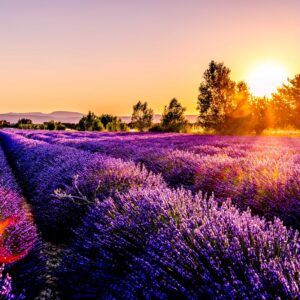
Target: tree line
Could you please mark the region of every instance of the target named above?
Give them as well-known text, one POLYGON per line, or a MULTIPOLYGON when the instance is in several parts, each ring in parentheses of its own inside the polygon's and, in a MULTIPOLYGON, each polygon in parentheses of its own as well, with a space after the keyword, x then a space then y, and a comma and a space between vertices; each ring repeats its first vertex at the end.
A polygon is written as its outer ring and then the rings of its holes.
POLYGON ((197 126, 203 130, 210 133, 229 134, 261 134, 264 130, 269 128, 276 129, 285 129, 289 128, 300 129, 300 74, 291 79, 285 84, 278 88, 276 93, 273 93, 271 97, 257 97, 252 95, 245 81, 234 82, 230 77, 231 70, 222 63, 211 61, 208 67, 205 71, 199 87, 199 93, 197 101, 197 110, 199 111, 198 122, 194 125, 190 124, 186 119, 184 114, 186 110, 176 98, 172 99, 169 104, 165 106, 159 123, 154 123, 154 113, 147 103, 139 101, 134 105, 130 124, 123 123, 119 117, 108 114, 103 114, 99 116, 90 111, 84 116, 80 120, 78 124, 71 124, 51 121, 40 124, 33 124, 31 120, 27 119, 20 119, 17 123, 12 125, 4 120, 0 122, 0 127, 15 127, 23 129, 36 129, 59 130, 72 129, 84 131, 126 131, 130 129, 135 129, 139 131, 166 132, 189 132, 193 126, 197 126))
POLYGON ((291 128, 300 129, 300 75, 296 75, 293 79, 288 79, 288 83, 278 88, 276 93, 273 93, 271 97, 256 97, 251 94, 247 85, 244 81, 238 82, 234 82, 230 77, 230 70, 222 63, 211 61, 208 68, 204 73, 202 82, 199 88, 199 93, 197 107, 199 111, 199 123, 203 128, 220 133, 231 134, 245 134, 252 133, 261 134, 264 130, 269 128, 276 129, 282 129, 291 128))
POLYGON ((168 106, 165 106, 160 124, 154 124, 153 120, 154 116, 153 110, 149 107, 147 102, 142 103, 140 100, 134 105, 130 123, 127 124, 121 121, 121 119, 112 115, 104 114, 99 117, 92 112, 90 110, 87 115, 81 118, 78 125, 78 129, 84 131, 126 131, 130 129, 135 129, 142 132, 148 131, 165 132, 163 131, 172 132, 186 132, 189 125, 184 116, 185 108, 180 104, 178 100, 174 98, 170 102, 168 106))
MULTIPOLYGON (((211 61, 208 67, 203 74, 203 79, 199 87, 199 93, 197 101, 197 109, 199 113, 197 124, 207 132, 223 134, 260 134, 266 129, 287 129, 289 128, 300 129, 300 74, 291 79, 285 84, 277 88, 277 92, 273 93, 271 97, 257 97, 251 94, 248 85, 243 81, 235 82, 230 77, 231 70, 222 63, 211 61)), ((186 132, 189 126, 188 122, 184 117, 185 108, 174 98, 163 111, 161 122, 152 127, 151 118, 153 111, 147 106, 147 102, 143 103, 139 102, 133 107, 132 121, 132 125, 140 130, 186 132)))

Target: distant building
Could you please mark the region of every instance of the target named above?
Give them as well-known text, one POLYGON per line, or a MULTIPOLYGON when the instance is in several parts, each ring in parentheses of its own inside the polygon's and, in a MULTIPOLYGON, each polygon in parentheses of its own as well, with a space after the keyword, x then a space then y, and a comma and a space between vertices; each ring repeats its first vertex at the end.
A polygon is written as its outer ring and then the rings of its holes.
POLYGON ((5 127, 10 125, 11 123, 5 120, 0 120, 0 127, 5 127))

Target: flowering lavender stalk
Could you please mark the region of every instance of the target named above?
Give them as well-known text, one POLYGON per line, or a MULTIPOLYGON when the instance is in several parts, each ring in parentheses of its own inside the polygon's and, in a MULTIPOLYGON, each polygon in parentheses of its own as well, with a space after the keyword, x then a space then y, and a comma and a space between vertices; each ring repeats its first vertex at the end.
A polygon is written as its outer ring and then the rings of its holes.
POLYGON ((300 187, 299 176, 300 170, 299 166, 300 158, 300 138, 254 137, 230 137, 165 134, 137 134, 125 133, 121 134, 74 132, 70 133, 19 131, 18 134, 25 135, 31 138, 43 140, 52 143, 56 143, 92 152, 96 152, 144 164, 148 170, 161 174, 168 184, 173 187, 178 187, 182 186, 194 192, 201 191, 211 194, 213 192, 221 202, 230 197, 234 203, 244 210, 251 206, 254 213, 264 216, 271 220, 276 216, 283 220, 286 225, 299 229, 300 225, 300 187))
POLYGON ((76 230, 71 249, 66 252, 64 263, 64 270, 61 282, 67 291, 67 299, 249 299, 296 299, 299 295, 299 272, 300 266, 299 237, 298 233, 288 229, 277 219, 272 223, 251 215, 250 211, 241 213, 229 202, 225 202, 220 208, 214 198, 207 199, 183 190, 174 191, 164 188, 131 190, 127 193, 99 202, 89 209, 82 226, 76 230))
POLYGON ((25 299, 25 295, 22 293, 18 295, 15 295, 12 291, 12 282, 11 277, 7 274, 5 277, 2 273, 4 269, 3 267, 0 267, 0 298, 4 300, 21 300, 25 299))
POLYGON ((117 192, 125 192, 131 187, 142 188, 165 185, 161 177, 147 172, 144 168, 137 166, 132 162, 127 162, 97 154, 97 155, 62 146, 56 146, 43 142, 31 140, 12 133, 1 132, 1 136, 7 152, 15 169, 18 178, 31 203, 36 220, 45 237, 53 241, 66 242, 74 228, 80 224, 80 217, 84 215, 89 205, 95 202, 95 198, 102 199, 113 195, 117 192))

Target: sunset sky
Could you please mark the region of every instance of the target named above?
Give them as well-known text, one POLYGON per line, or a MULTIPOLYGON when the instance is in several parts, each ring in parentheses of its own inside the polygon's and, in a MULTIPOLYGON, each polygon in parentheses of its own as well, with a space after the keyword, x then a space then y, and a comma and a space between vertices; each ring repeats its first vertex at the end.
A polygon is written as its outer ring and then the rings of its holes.
POLYGON ((138 100, 147 101, 156 113, 161 113, 163 106, 174 97, 178 98, 187 109, 188 114, 195 114, 199 82, 210 60, 223 61, 232 71, 232 79, 251 81, 262 65, 275 65, 291 77, 300 72, 300 17, 300 0, 226 0, 99 0, 0 0, 0 112, 17 112, 66 110, 84 112, 91 110, 97 113, 111 113, 119 115, 131 115, 132 107, 138 100))

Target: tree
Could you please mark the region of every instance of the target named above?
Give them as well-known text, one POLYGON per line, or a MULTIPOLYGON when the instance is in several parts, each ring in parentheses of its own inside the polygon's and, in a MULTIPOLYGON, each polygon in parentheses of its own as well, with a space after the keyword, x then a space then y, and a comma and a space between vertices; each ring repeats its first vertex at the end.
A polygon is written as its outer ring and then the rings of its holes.
POLYGON ((93 112, 89 111, 87 115, 82 117, 80 120, 78 125, 79 129, 79 130, 86 131, 101 131, 105 128, 99 119, 93 112))
POLYGON ((90 131, 94 130, 93 129, 93 125, 95 122, 95 121, 97 118, 95 114, 93 112, 89 111, 86 117, 84 122, 85 126, 85 130, 90 131))
POLYGON ((291 125, 296 128, 300 128, 300 117, 299 119, 300 113, 300 73, 292 79, 288 79, 288 83, 281 86, 273 96, 273 100, 274 112, 278 126, 279 127, 285 127, 291 125))
POLYGON ((17 125, 32 125, 33 123, 31 119, 23 118, 22 118, 18 120, 17 125))
POLYGON ((142 103, 141 101, 137 101, 139 102, 137 104, 133 106, 133 111, 131 119, 131 127, 136 128, 140 131, 144 131, 150 128, 152 124, 153 118, 153 111, 150 107, 149 109, 148 106, 147 102, 142 103))
POLYGON ((33 127, 33 123, 32 120, 26 118, 22 118, 18 120, 17 125, 16 123, 17 128, 22 129, 31 129, 33 127))
POLYGON ((66 130, 66 125, 60 122, 58 122, 55 124, 56 130, 66 130))
POLYGON ((54 121, 55 120, 51 120, 49 121, 44 123, 45 127, 45 129, 50 130, 54 130, 56 129, 56 125, 54 121))
POLYGON ((233 104, 232 100, 234 96, 235 92, 235 82, 230 79, 230 69, 226 67, 223 63, 218 63, 214 61, 211 61, 208 68, 204 73, 203 77, 203 81, 200 85, 199 90, 198 103, 197 107, 200 113, 199 118, 199 122, 204 128, 209 129, 213 129, 219 132, 223 127, 226 120, 226 115, 229 115, 233 109, 232 104, 233 104))
POLYGON ((161 124, 164 131, 171 132, 181 132, 185 131, 188 123, 184 116, 184 113, 186 109, 180 104, 178 100, 174 98, 170 102, 168 106, 165 106, 164 111, 162 116, 162 120, 161 124))
POLYGON ((101 121, 97 118, 95 118, 92 123, 92 130, 95 131, 102 131, 104 130, 104 126, 101 121))
POLYGON ((248 85, 243 81, 241 81, 235 84, 234 94, 231 99, 231 105, 230 103, 231 108, 225 116, 223 127, 219 131, 225 134, 244 134, 251 133, 253 130, 252 117, 251 96, 248 85))
POLYGON ((103 114, 99 116, 99 119, 105 128, 107 129, 107 125, 110 123, 117 123, 118 119, 118 118, 119 117, 108 114, 103 114))
POLYGON ((115 116, 108 114, 102 114, 99 118, 102 123, 107 131, 126 131, 127 129, 127 125, 124 123, 122 123, 121 119, 116 116, 115 116))
POLYGON ((270 104, 269 100, 265 97, 253 97, 251 105, 252 109, 252 117, 251 122, 254 130, 257 135, 261 134, 265 129, 272 127, 272 115, 270 111, 270 104))

